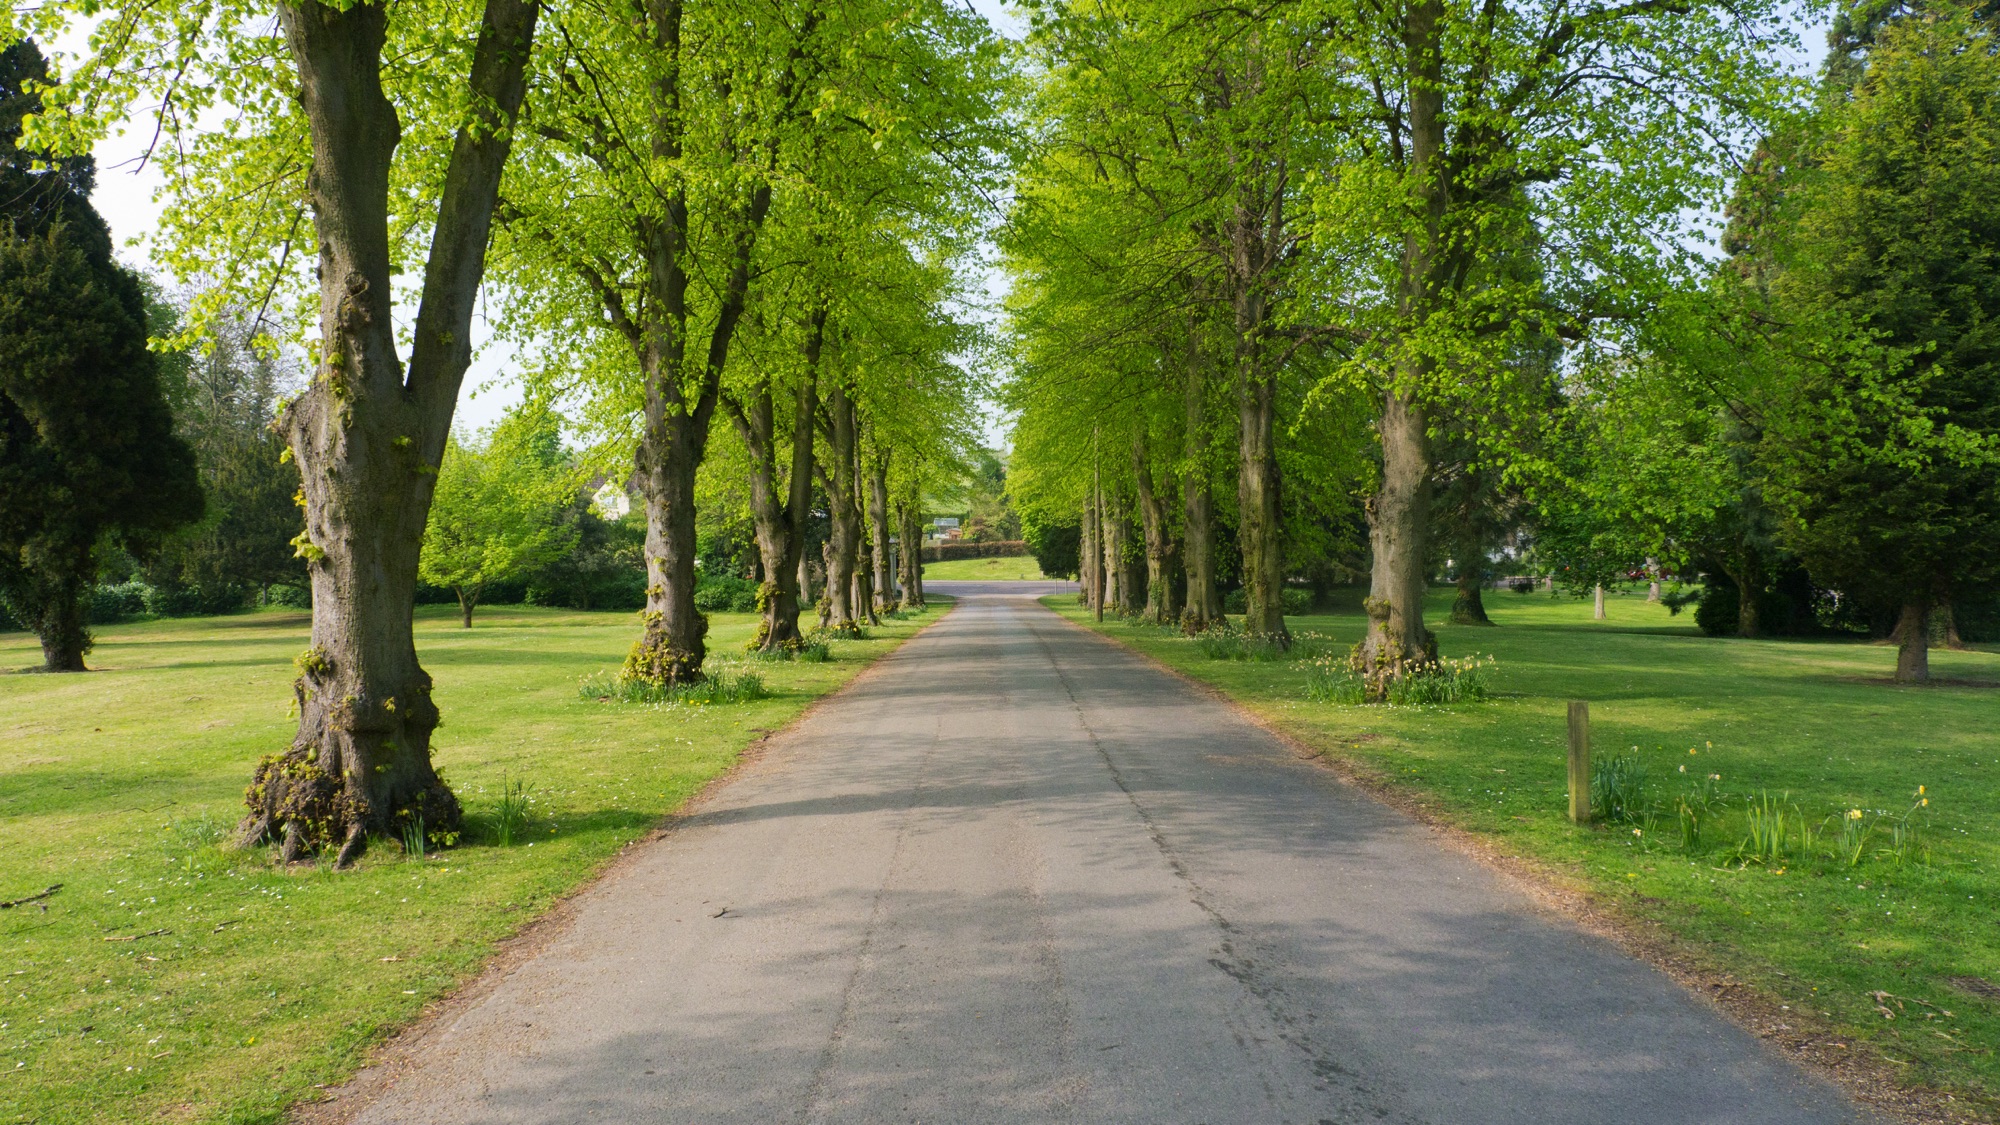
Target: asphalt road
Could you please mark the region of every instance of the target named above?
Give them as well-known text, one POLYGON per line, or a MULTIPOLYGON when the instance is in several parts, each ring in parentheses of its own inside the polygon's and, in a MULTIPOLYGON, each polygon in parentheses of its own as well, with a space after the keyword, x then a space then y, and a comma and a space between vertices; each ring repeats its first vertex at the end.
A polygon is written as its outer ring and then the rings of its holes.
POLYGON ((1018 595, 1050 585, 962 584, 959 608, 769 746, 693 816, 584 896, 568 928, 453 1013, 406 1061, 366 1080, 347 1099, 365 1122, 873 1122, 1396 1123, 1843 1123, 1867 1117, 1653 970, 1540 912, 1482 867, 1437 845, 1426 831, 1348 789, 1230 711, 1018 595))

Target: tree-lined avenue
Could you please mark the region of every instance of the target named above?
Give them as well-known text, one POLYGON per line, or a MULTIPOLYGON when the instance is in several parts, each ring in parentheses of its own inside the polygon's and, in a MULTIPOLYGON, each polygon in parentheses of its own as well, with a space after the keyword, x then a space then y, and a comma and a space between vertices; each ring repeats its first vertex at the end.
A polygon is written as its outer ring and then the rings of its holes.
POLYGON ((1843 1122, 1867 1117, 1658 973, 1538 910, 1489 871, 1435 843, 1428 831, 1359 795, 1223 706, 1132 655, 1065 623, 1031 599, 1067 584, 940 584, 959 607, 805 719, 590 892, 530 959, 496 975, 327 1107, 357 1122, 861 1122, 1602 1122, 1639 1107, 1658 1122, 1843 1122))

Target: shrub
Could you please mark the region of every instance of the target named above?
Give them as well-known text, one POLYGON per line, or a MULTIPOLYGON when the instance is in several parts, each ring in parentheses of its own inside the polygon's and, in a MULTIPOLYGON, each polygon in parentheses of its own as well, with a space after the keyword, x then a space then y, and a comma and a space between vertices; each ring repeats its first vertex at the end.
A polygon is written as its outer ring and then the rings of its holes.
POLYGON ((524 592, 524 601, 529 605, 588 610, 635 610, 645 606, 647 578, 643 568, 620 568, 599 571, 553 570, 538 576, 528 584, 524 592))
POLYGON ((1081 527, 1079 521, 1044 523, 1036 516, 1023 515, 1023 537, 1029 552, 1036 560, 1042 573, 1051 577, 1074 578, 1078 576, 1080 563, 1081 527))
MULTIPOLYGON (((1840 627, 1836 622, 1818 620, 1822 608, 1831 613, 1837 608, 1831 593, 1813 584, 1809 576, 1795 564, 1780 566, 1769 588, 1758 593, 1756 603, 1759 632, 1768 636, 1802 636, 1817 633, 1829 626, 1840 627)), ((1727 581, 1713 579, 1703 588, 1695 613, 1696 624, 1707 636, 1737 635, 1741 590, 1727 581)))
POLYGON ((112 586, 99 586, 94 590, 89 615, 92 624, 107 624, 148 612, 147 606, 149 589, 144 583, 135 580, 112 586))
MULTIPOLYGON (((1303 587, 1285 586, 1280 591, 1281 611, 1287 616, 1304 616, 1312 611, 1314 599, 1312 591, 1303 587)), ((1247 591, 1240 587, 1224 595, 1223 608, 1225 613, 1241 615, 1247 611, 1247 591)))
POLYGON ((2000 590, 1959 596, 1953 608, 1955 624, 1962 640, 1968 643, 1989 643, 2000 641, 2000 590))
POLYGON ((280 585, 271 587, 266 596, 265 603, 270 606, 287 608, 310 609, 312 605, 311 591, 309 586, 280 585))
POLYGON ((1021 540, 1005 540, 981 542, 961 541, 946 542, 922 548, 922 562, 940 562, 964 559, 1007 557, 1021 557, 1031 554, 1028 543, 1021 540))
POLYGON ((172 583, 142 587, 145 612, 158 616, 181 617, 227 614, 241 610, 248 601, 248 588, 234 583, 222 583, 214 585, 187 585, 172 583))
POLYGON ((693 599, 696 608, 704 613, 725 612, 748 613, 757 611, 757 584, 730 574, 703 576, 698 583, 693 599))

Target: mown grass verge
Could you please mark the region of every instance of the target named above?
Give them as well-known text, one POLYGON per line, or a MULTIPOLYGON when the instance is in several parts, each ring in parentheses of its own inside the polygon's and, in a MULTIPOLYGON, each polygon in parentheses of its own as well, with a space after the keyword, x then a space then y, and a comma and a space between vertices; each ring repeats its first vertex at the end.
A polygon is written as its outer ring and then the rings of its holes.
POLYGON ((953 580, 993 581, 998 580, 1041 580, 1045 577, 1040 570, 1036 559, 1031 556, 959 559, 923 564, 923 575, 926 581, 953 580))
POLYGON ((1071 595, 1046 598, 1045 604, 1231 696, 1274 727, 1321 751, 1397 799, 1486 840, 1500 853, 1520 857, 1664 939, 1704 968, 1731 975, 1760 991, 1794 1038, 1811 1038, 1814 1058, 1853 1057, 1975 1120, 2000 1120, 2000 992, 1981 996, 1981 981, 2000 985, 2000 779, 2000 652, 1934 652, 1933 674, 1947 682, 1923 688, 1892 685, 1894 649, 1859 643, 1711 639, 1639 596, 1612 598, 1607 622, 1593 622, 1589 603, 1542 594, 1488 594, 1497 629, 1446 625, 1450 596, 1439 591, 1428 609, 1445 657, 1481 655, 1487 700, 1442 706, 1347 706, 1313 687, 1326 651, 1357 641, 1365 624, 1359 612, 1291 619, 1291 628, 1317 634, 1299 659, 1218 658, 1173 632, 1115 620, 1096 627, 1071 595), (1565 706, 1573 698, 1591 702, 1596 760, 1620 773, 1616 821, 1578 829, 1566 821, 1565 706), (1682 815, 1700 815, 1699 839, 1688 840, 1682 815))
MULTIPOLYGON (((437 760, 469 813, 465 843, 420 859, 406 858, 396 841, 376 840, 357 870, 338 873, 308 864, 274 871, 268 850, 228 850, 252 763, 289 742, 291 659, 306 645, 307 616, 286 611, 102 627, 87 675, 0 674, 0 902, 62 884, 51 897, 0 911, 0 1122, 276 1122, 291 1104, 349 1075, 376 1042, 479 969, 497 942, 519 930, 727 768, 751 740, 779 728, 945 610, 943 605, 872 628, 870 640, 834 642, 830 661, 757 662, 763 698, 701 705, 629 706, 580 697, 580 680, 618 666, 638 627, 631 614, 487 608, 468 632, 448 607, 420 610, 417 642, 446 722, 437 735, 437 760)), ((715 614, 709 640, 714 660, 736 662, 755 622, 751 615, 715 614)), ((40 652, 28 634, 0 634, 0 670, 36 664, 40 652)))

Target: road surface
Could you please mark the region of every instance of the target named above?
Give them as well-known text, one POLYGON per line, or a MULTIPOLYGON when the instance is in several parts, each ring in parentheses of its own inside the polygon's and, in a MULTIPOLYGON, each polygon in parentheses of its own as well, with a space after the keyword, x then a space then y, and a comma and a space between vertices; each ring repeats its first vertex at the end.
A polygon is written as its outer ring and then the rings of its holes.
POLYGON ((1149 1123, 1791 1123, 1869 1120, 1828 1086, 1807 1077, 1657 972, 1543 913, 1481 866, 1436 844, 1427 831, 1348 789, 1224 707, 1053 615, 1026 595, 1053 584, 963 584, 958 608, 785 734, 682 823, 584 896, 563 932, 464 1003, 403 1061, 361 1083, 344 1100, 370 1123, 1149 1123))

